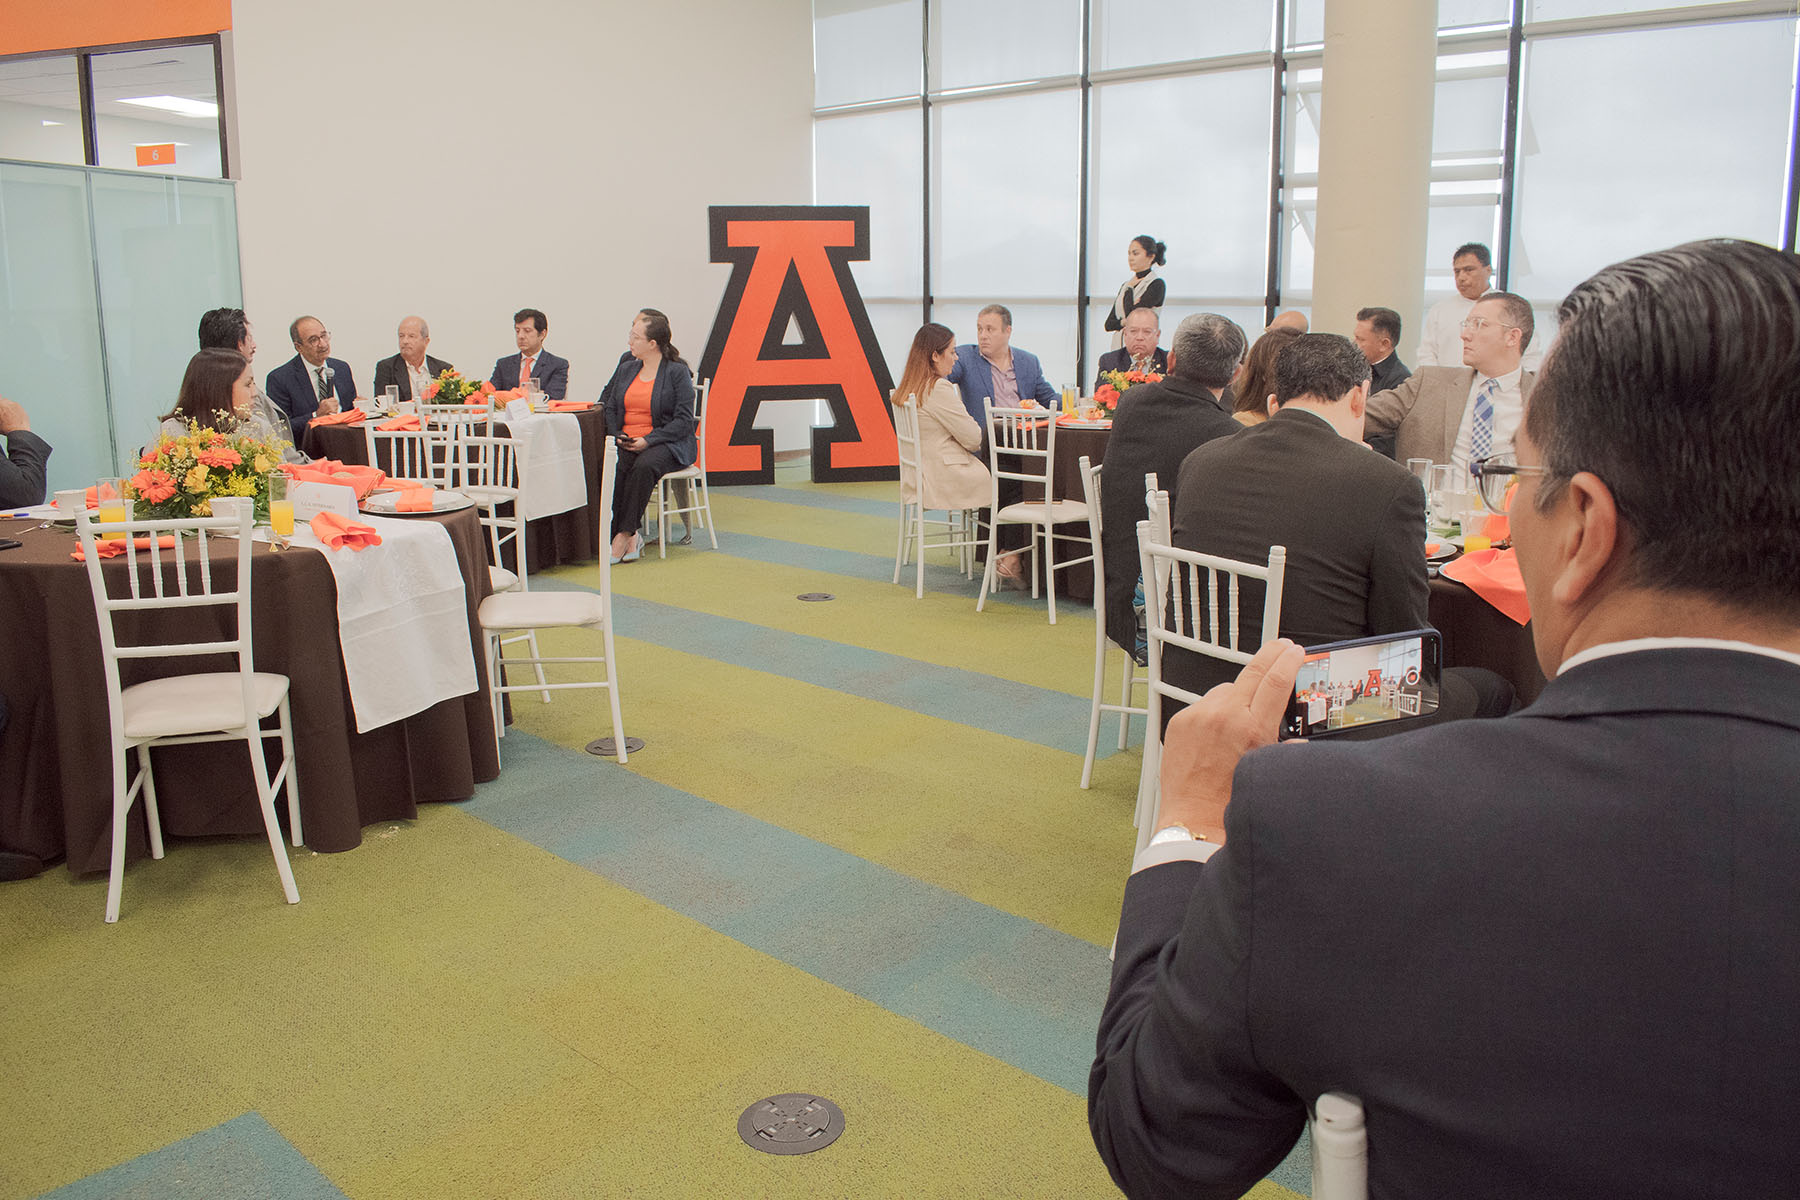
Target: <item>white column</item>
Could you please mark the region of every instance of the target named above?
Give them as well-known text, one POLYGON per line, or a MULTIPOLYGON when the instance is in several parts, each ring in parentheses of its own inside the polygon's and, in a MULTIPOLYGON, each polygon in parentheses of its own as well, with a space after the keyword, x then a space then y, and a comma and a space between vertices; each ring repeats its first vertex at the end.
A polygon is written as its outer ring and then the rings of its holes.
POLYGON ((1327 0, 1322 82, 1322 118, 1316 226, 1312 329, 1350 334, 1358 308, 1380 304, 1400 312, 1405 328, 1402 345, 1415 345, 1421 324, 1435 72, 1437 11, 1435 0, 1327 0))

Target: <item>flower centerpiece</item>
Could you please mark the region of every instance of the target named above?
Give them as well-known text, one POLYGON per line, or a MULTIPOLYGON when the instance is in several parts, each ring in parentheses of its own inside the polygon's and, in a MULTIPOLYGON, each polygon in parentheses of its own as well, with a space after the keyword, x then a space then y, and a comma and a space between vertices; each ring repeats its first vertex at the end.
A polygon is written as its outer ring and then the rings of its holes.
POLYGON ((140 457, 138 472, 124 483, 127 497, 136 501, 137 516, 154 519, 181 519, 211 516, 210 500, 217 496, 252 496, 258 519, 266 519, 268 506, 267 474, 281 464, 285 443, 204 428, 190 421, 186 434, 163 437, 140 457))
POLYGON ((487 381, 477 381, 466 378, 453 368, 446 368, 430 383, 426 385, 424 398, 428 402, 438 404, 484 404, 501 403, 517 396, 516 391, 506 392, 497 392, 493 384, 487 381))
POLYGON ((1137 384, 1163 381, 1163 374, 1133 370, 1115 370, 1102 371, 1101 377, 1104 381, 1094 394, 1093 401, 1110 415, 1115 413, 1122 393, 1137 384))

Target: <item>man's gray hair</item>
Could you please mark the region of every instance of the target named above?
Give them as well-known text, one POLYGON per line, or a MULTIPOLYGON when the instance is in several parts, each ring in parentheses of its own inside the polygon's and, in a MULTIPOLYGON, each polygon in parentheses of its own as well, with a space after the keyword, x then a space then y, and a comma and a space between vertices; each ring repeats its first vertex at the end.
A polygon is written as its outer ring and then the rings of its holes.
POLYGON ((298 327, 301 322, 307 320, 318 320, 318 318, 308 315, 301 315, 293 320, 290 324, 289 329, 290 341, 298 346, 300 340, 298 336, 298 327))
POLYGON ((397 333, 409 321, 414 321, 418 322, 420 335, 427 338, 430 337, 428 325, 426 321, 421 317, 416 315, 409 315, 401 320, 397 329, 397 333))
POLYGON ((1205 313, 1188 316, 1177 327, 1169 347, 1174 360, 1170 371, 1178 377, 1192 380, 1208 388, 1221 389, 1228 385, 1246 352, 1247 340, 1241 328, 1227 317, 1214 313, 1205 313))

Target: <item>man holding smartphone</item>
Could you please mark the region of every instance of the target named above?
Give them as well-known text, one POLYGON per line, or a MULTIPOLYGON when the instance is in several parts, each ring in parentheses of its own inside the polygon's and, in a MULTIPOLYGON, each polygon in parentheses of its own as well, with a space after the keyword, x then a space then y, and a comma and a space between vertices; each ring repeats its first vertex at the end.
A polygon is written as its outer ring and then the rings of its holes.
POLYGON ((1368 1194, 1481 1197, 1767 1195, 1790 1193, 1800 1162, 1791 1116, 1800 1106, 1800 871, 1795 779, 1800 777, 1800 260, 1760 245, 1724 240, 1681 246, 1607 268, 1569 294, 1513 457, 1492 461, 1489 501, 1507 508, 1548 687, 1531 706, 1502 720, 1444 725, 1374 743, 1270 744, 1301 665, 1300 647, 1271 641, 1238 677, 1174 719, 1164 748, 1158 828, 1126 887, 1113 978, 1090 1080, 1090 1127, 1115 1180, 1131 1195, 1238 1196, 1284 1157, 1322 1093, 1355 1095, 1366 1113, 1368 1194))
MULTIPOLYGON (((1369 451, 1362 441, 1370 366, 1351 340, 1335 334, 1302 334, 1282 350, 1276 361, 1276 394, 1269 421, 1199 446, 1183 460, 1173 498, 1173 544, 1179 548, 1250 562, 1266 561, 1271 545, 1287 547, 1280 634, 1308 646, 1426 628, 1429 623, 1424 494, 1420 483, 1404 466, 1369 451)), ((1492 671, 1458 668, 1444 672, 1439 706, 1410 724, 1504 715, 1513 704, 1513 687, 1492 671)), ((1231 664, 1172 647, 1165 653, 1163 678, 1198 695, 1236 675, 1231 664)), ((1261 585, 1249 584, 1241 603, 1241 637, 1247 645, 1260 644, 1261 585)), ((1377 725, 1344 736, 1384 736, 1401 727, 1377 725)), ((1163 700, 1165 726, 1181 703, 1163 700)))

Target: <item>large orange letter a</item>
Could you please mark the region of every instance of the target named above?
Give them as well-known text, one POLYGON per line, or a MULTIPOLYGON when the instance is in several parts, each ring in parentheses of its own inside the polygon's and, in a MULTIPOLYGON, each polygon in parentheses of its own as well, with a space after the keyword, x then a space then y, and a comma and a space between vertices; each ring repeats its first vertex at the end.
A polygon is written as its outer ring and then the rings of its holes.
POLYGON ((751 427, 761 401, 825 399, 834 423, 813 431, 812 479, 823 482, 893 480, 898 478, 897 445, 887 400, 893 385, 848 264, 868 258, 869 212, 868 207, 718 206, 710 207, 711 261, 734 264, 700 367, 700 378, 710 379, 706 419, 709 480, 723 485, 774 482, 773 433, 751 427), (783 343, 790 321, 801 332, 799 344, 783 343))

